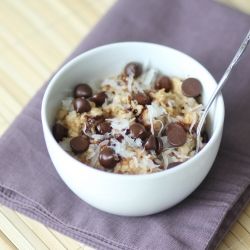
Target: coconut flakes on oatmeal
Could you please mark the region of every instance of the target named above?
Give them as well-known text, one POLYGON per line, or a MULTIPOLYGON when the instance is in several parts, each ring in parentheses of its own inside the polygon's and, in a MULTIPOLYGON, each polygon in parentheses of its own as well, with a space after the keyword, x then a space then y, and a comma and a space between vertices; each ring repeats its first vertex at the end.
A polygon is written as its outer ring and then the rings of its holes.
MULTIPOLYGON (((53 130, 54 135, 63 149, 84 163, 104 171, 126 174, 144 174, 162 171, 168 168, 169 164, 180 164, 193 156, 196 143, 196 128, 203 111, 203 106, 196 97, 201 94, 201 85, 198 79, 193 78, 183 79, 167 76, 153 68, 148 68, 143 73, 142 64, 132 62, 127 64, 123 72, 117 76, 108 77, 99 82, 100 87, 91 88, 88 84, 80 84, 76 86, 73 92, 75 96, 69 96, 64 99, 58 112, 53 130), (88 112, 80 112, 75 110, 85 110, 88 112)), ((203 147, 207 141, 203 141, 203 147)))

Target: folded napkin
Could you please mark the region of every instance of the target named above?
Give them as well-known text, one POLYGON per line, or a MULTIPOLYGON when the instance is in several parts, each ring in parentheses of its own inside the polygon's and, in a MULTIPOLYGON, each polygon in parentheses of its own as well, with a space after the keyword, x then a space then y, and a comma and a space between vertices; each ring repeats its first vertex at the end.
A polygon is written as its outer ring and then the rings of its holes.
MULTIPOLYGON (((226 108, 226 116, 224 134, 221 148, 213 168, 205 180, 195 192, 178 205, 164 212, 152 216, 133 218, 116 216, 99 211, 82 201, 71 192, 58 176, 49 158, 44 142, 40 117, 41 101, 44 91, 44 86, 31 101, 0 140, 0 202, 84 243, 100 249, 213 249, 222 238, 249 200, 250 196, 250 135, 249 131, 250 119, 249 99, 250 93, 250 52, 246 57, 242 60, 228 82, 223 92, 226 108)), ((185 1, 157 0, 120 1, 115 5, 71 56, 71 58, 89 49, 106 43, 131 40, 155 42, 170 46, 180 50, 192 56, 204 64, 217 80, 221 76, 249 28, 250 24, 250 17, 209 0, 198 1, 194 0, 185 1)))

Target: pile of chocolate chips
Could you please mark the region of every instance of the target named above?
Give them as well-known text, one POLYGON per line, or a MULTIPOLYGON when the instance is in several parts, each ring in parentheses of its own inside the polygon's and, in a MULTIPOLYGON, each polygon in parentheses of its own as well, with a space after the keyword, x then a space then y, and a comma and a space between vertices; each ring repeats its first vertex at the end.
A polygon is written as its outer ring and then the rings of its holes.
MULTIPOLYGON (((74 97, 73 104, 74 110, 79 113, 89 112, 91 109, 90 101, 94 102, 97 107, 101 107, 108 96, 104 92, 100 92, 94 95, 91 87, 85 83, 81 83, 76 86, 73 92, 74 97)), ((144 125, 138 116, 137 122, 131 124, 129 129, 126 133, 131 135, 131 137, 135 139, 140 138, 146 151, 155 151, 158 156, 163 150, 163 142, 161 138, 150 133, 148 129, 144 125)), ((179 147, 186 143, 187 137, 187 129, 182 123, 172 123, 167 126, 165 132, 169 144, 174 147, 179 147)), ((99 156, 99 162, 105 169, 113 169, 121 159, 110 146, 104 146, 101 150, 99 156)), ((185 96, 194 98, 200 96, 202 90, 201 83, 196 78, 186 78, 182 84, 182 91, 185 96)), ((90 142, 90 138, 84 134, 83 134, 70 140, 70 144, 72 151, 76 154, 84 153, 88 149, 90 142)), ((102 116, 90 118, 89 124, 93 127, 94 125, 95 132, 99 134, 103 134, 111 132, 112 128, 109 122, 102 116)), ((124 80, 128 76, 132 76, 137 79, 143 72, 141 64, 132 62, 127 64, 123 72, 124 80)), ((157 78, 153 87, 157 90, 163 89, 167 92, 171 91, 172 87, 172 80, 167 76, 164 75, 157 78)), ((67 127, 66 129, 62 124, 56 123, 53 128, 53 135, 58 142, 68 135, 67 127)), ((132 93, 132 99, 136 100, 139 105, 150 105, 152 100, 146 92, 132 93)), ((171 164, 168 168, 178 165, 178 163, 171 164)), ((115 139, 122 140, 124 136, 120 136, 115 139)))

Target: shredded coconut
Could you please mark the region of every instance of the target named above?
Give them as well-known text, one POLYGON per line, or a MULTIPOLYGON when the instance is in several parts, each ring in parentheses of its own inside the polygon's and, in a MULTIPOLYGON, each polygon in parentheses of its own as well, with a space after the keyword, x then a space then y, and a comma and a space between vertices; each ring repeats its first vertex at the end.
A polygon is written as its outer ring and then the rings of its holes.
POLYGON ((101 84, 101 86, 110 86, 114 89, 121 89, 121 87, 118 83, 118 81, 110 78, 108 78, 104 80, 101 84))
POLYGON ((111 143, 110 147, 115 151, 115 153, 121 156, 126 158, 130 158, 134 156, 135 156, 135 152, 133 152, 127 149, 125 141, 120 142, 114 138, 113 137, 110 141, 111 143))
POLYGON ((109 141, 110 140, 105 140, 101 142, 100 142, 99 146, 100 144, 100 147, 107 145, 108 145, 109 141))
POLYGON ((127 82, 128 90, 131 94, 132 91, 132 87, 134 76, 135 75, 131 74, 127 77, 127 82))
POLYGON ((167 168, 169 163, 168 159, 168 155, 166 151, 164 152, 162 152, 162 156, 165 169, 166 168, 167 168))
POLYGON ((148 70, 144 75, 143 80, 142 78, 143 85, 142 85, 144 89, 151 89, 154 82, 156 78, 157 73, 155 69, 152 68, 148 70))
POLYGON ((102 140, 106 137, 104 135, 96 134, 92 134, 91 137, 92 138, 96 140, 97 141, 102 140))
POLYGON ((127 135, 125 134, 127 133, 123 132, 122 135, 124 138, 123 140, 131 147, 140 148, 142 145, 142 140, 140 138, 134 139, 127 135))
POLYGON ((175 101, 170 99, 168 99, 167 102, 168 106, 172 108, 175 106, 175 101))
POLYGON ((178 151, 174 150, 173 153, 178 159, 185 160, 189 159, 189 156, 184 155, 179 153, 178 151))
POLYGON ((192 129, 193 129, 197 121, 197 119, 193 119, 193 120, 190 126, 189 131, 190 135, 192 133, 192 129))
POLYGON ((191 112, 198 112, 203 110, 204 106, 201 104, 200 104, 196 106, 192 108, 191 107, 191 112))
POLYGON ((70 145, 70 142, 71 138, 64 138, 63 140, 59 142, 59 144, 63 149, 64 150, 67 152, 72 152, 70 145))
POLYGON ((159 167, 159 165, 154 163, 147 155, 146 158, 145 156, 142 160, 141 158, 139 162, 140 165, 145 167, 149 169, 153 168, 152 169, 159 167))
POLYGON ((111 127, 114 129, 121 131, 129 128, 130 123, 128 119, 117 118, 113 118, 111 119, 106 119, 106 120, 111 122, 111 127))
POLYGON ((135 164, 136 169, 138 166, 139 166, 137 158, 134 156, 132 158, 135 164))
POLYGON ((169 91, 155 89, 154 86, 157 76, 164 76, 164 72, 159 72, 151 67, 144 65, 144 73, 136 78, 132 74, 127 77, 122 73, 120 75, 106 78, 102 81, 91 82, 93 94, 99 93, 101 91, 105 92, 106 96, 104 103, 100 106, 89 99, 91 107, 89 112, 77 113, 74 109, 73 104, 73 97, 68 97, 62 100, 61 107, 56 117, 56 122, 64 126, 68 129, 68 137, 59 142, 60 146, 78 160, 96 168, 111 172, 129 174, 143 174, 157 172, 163 170, 161 166, 165 169, 173 162, 184 162, 194 155, 196 142, 195 134, 196 126, 203 112, 204 106, 198 103, 195 98, 184 96, 182 90, 182 79, 171 77, 172 87, 169 91), (179 147, 173 147, 168 141, 167 136, 162 136, 164 130, 170 123, 181 122, 189 132, 185 143, 179 147), (111 147, 114 151, 119 159, 119 161, 113 169, 105 169, 98 160, 101 151, 103 147, 111 147), (83 134, 89 137, 90 141, 88 149, 84 152, 77 154, 73 153, 70 146, 70 139, 83 134), (146 150, 145 145, 150 134, 156 135, 161 138, 163 145, 163 151, 159 154, 154 150, 146 150), (142 124, 147 131, 147 138, 142 139, 138 138, 133 138, 131 135, 130 125, 135 122, 142 124), (100 122, 104 121, 110 123, 111 131, 104 134, 100 134, 97 125, 99 121, 99 117, 103 117, 100 122), (151 105, 138 104, 138 101, 134 93, 143 93, 150 97, 151 105))
POLYGON ((74 110, 73 107, 73 103, 72 105, 73 98, 72 97, 68 97, 63 100, 62 101, 62 107, 69 112, 73 111, 74 110))
POLYGON ((133 88, 134 92, 139 92, 143 93, 144 91, 143 85, 139 82, 135 80, 134 81, 133 88))
POLYGON ((158 136, 160 136, 164 128, 164 125, 162 121, 160 120, 156 120, 154 121, 160 122, 161 126, 161 127, 158 133, 158 136))
POLYGON ((88 161, 89 159, 92 166, 96 166, 98 159, 100 151, 100 146, 96 144, 90 144, 88 150, 89 153, 86 158, 88 161))
POLYGON ((158 103, 154 102, 152 102, 151 105, 146 105, 146 106, 148 110, 149 121, 151 126, 151 133, 154 134, 154 129, 153 122, 154 118, 159 117, 164 114, 166 113, 164 109, 160 106, 159 105, 158 103))

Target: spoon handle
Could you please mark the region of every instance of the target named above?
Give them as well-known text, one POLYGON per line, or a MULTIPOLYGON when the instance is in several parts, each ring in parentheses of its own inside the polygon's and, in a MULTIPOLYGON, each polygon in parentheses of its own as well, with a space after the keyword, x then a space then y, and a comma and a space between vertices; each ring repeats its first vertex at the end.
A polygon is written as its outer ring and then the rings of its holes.
POLYGON ((200 137, 201 133, 206 117, 211 106, 213 102, 217 96, 220 92, 229 76, 234 66, 238 63, 240 59, 247 47, 249 43, 250 39, 250 29, 249 31, 242 43, 240 47, 236 53, 233 59, 226 70, 213 93, 209 100, 207 105, 202 115, 198 125, 197 128, 197 137, 196 150, 196 154, 199 150, 200 146, 200 137))

